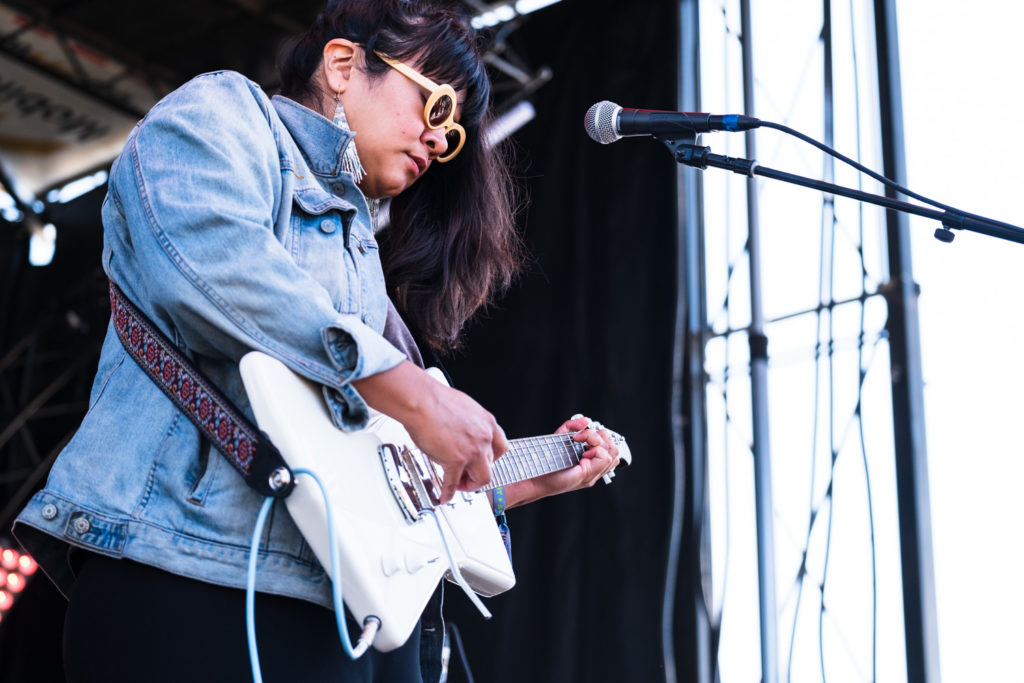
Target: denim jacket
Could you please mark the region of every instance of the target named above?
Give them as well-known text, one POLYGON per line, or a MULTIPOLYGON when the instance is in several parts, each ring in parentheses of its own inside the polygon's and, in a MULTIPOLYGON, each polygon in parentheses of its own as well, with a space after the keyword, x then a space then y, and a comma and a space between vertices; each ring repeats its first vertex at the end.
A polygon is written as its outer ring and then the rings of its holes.
MULTIPOLYGON (((367 202, 339 161, 353 135, 316 113, 284 97, 268 98, 256 84, 233 72, 216 72, 197 77, 161 101, 135 128, 113 166, 103 212, 104 236, 103 267, 110 278, 236 405, 252 417, 236 366, 242 355, 255 348, 281 360, 294 371, 323 385, 325 399, 337 427, 354 430, 365 425, 369 410, 350 382, 393 367, 406 357, 382 336, 388 303, 367 202)), ((54 465, 45 488, 32 498, 16 521, 15 534, 63 591, 74 578, 67 561, 67 545, 150 564, 175 573, 233 587, 245 586, 248 548, 261 499, 127 354, 112 327, 108 327, 85 419, 54 465)), ((275 506, 262 542, 256 589, 331 605, 329 581, 282 505, 275 506)))

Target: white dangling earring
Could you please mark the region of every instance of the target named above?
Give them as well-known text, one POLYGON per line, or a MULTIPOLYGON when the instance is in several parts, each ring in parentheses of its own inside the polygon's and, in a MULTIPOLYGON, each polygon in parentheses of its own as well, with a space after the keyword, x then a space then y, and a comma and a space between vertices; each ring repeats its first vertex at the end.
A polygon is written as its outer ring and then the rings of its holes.
MULTIPOLYGON (((359 183, 365 176, 365 170, 360 161, 356 147, 355 140, 353 131, 353 138, 346 147, 342 159, 342 170, 352 174, 355 183, 359 183)), ((336 107, 333 122, 342 129, 347 131, 352 132, 339 97, 338 93, 335 94, 336 107)))

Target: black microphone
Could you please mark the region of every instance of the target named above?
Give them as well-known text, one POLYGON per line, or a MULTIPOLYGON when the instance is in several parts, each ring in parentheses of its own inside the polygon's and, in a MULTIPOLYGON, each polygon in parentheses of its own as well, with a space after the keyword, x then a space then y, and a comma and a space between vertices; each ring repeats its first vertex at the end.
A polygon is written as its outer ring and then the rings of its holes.
POLYGON ((603 101, 592 105, 585 115, 585 131, 594 140, 602 144, 608 144, 627 136, 666 136, 675 134, 701 133, 721 130, 730 131, 741 131, 760 127, 760 119, 741 115, 716 115, 701 113, 632 109, 625 109, 610 101, 603 101))

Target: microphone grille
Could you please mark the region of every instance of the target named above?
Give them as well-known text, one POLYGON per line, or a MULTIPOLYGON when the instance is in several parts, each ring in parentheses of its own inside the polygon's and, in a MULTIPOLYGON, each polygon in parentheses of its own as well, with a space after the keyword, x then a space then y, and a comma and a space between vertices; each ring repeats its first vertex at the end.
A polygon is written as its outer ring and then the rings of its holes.
POLYGON ((614 142, 622 137, 618 132, 616 123, 621 107, 611 101, 602 101, 591 106, 585 116, 585 128, 589 137, 598 143, 607 144, 614 142))

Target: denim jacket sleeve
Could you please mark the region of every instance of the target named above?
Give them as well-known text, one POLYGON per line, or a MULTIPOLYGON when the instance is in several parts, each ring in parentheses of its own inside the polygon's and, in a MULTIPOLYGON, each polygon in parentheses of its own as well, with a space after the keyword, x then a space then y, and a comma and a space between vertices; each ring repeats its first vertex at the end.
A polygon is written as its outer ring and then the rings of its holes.
MULTIPOLYGON (((198 77, 156 106, 136 128, 111 173, 110 190, 104 208, 104 265, 108 274, 178 345, 200 354, 235 361, 253 348, 277 357, 299 373, 325 385, 335 423, 344 428, 359 428, 368 420, 368 408, 350 382, 395 366, 405 357, 369 325, 362 311, 336 310, 321 274, 302 267, 283 244, 281 223, 290 221, 292 201, 287 174, 299 175, 285 163, 280 138, 288 134, 258 86, 237 74, 224 72, 198 77)), ((350 222, 358 207, 331 194, 340 223, 350 222)), ((344 263, 348 229, 336 244, 338 262, 344 263)))

